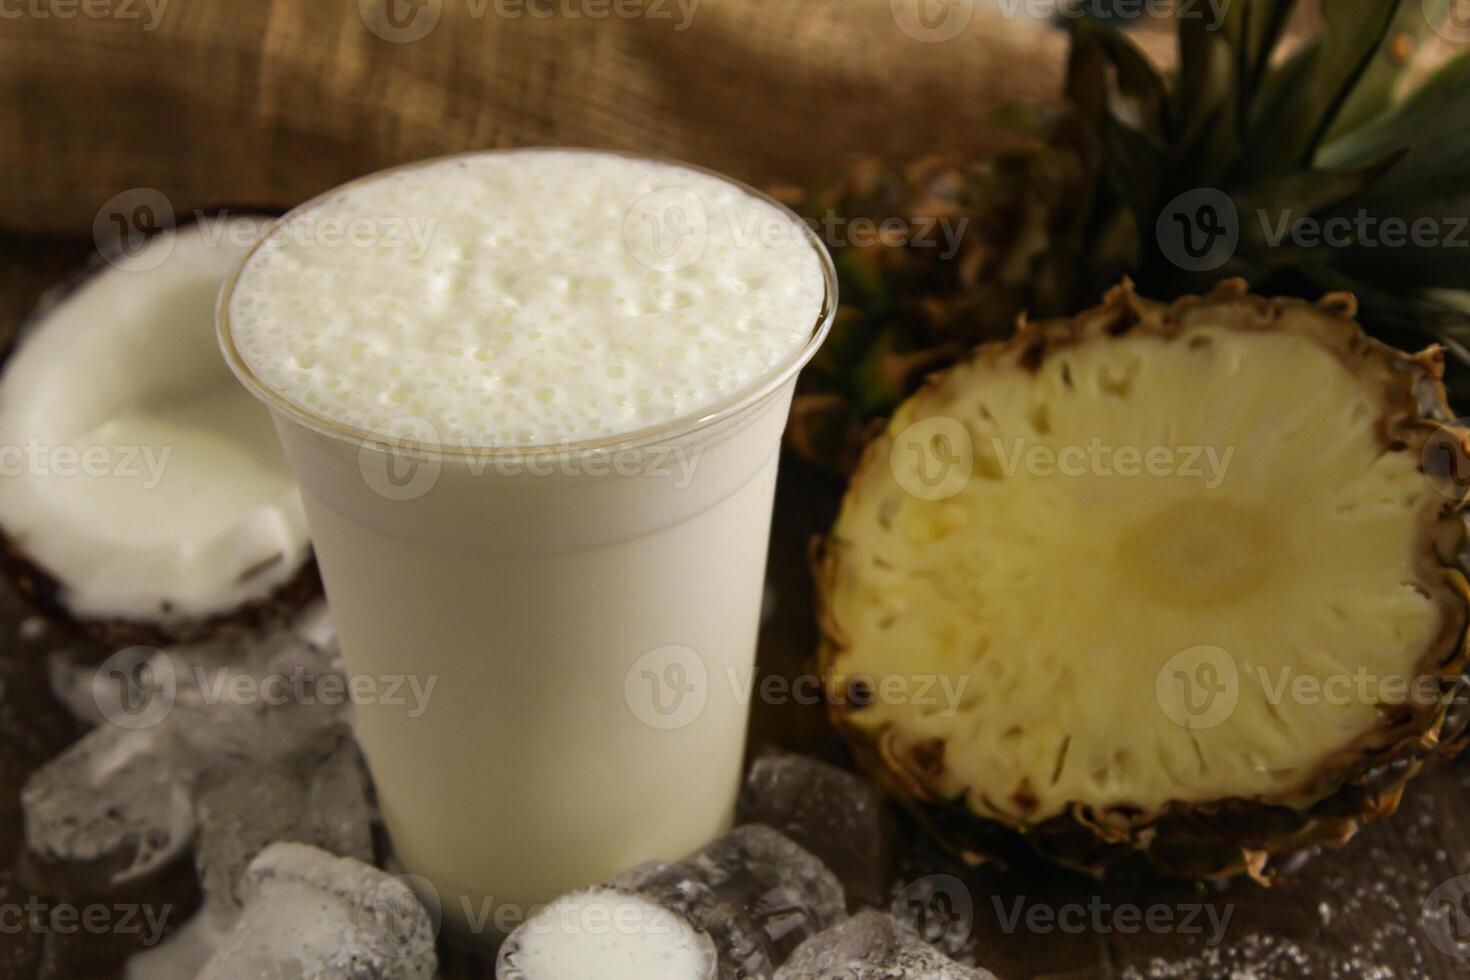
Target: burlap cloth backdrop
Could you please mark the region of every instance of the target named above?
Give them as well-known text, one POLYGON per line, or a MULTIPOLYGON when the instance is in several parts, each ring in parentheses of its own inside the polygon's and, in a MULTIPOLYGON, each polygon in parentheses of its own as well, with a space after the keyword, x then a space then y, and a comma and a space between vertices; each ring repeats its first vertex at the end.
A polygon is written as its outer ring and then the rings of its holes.
POLYGON ((178 211, 227 204, 290 205, 345 179, 405 160, 473 148, 535 144, 598 145, 688 159, 758 183, 807 180, 861 151, 913 156, 931 149, 978 147, 986 142, 988 109, 1011 98, 1056 99, 1065 38, 1034 20, 1000 15, 997 0, 0 0, 0 229, 19 232, 74 235, 88 233, 100 206, 120 190, 144 186, 164 192, 178 211))

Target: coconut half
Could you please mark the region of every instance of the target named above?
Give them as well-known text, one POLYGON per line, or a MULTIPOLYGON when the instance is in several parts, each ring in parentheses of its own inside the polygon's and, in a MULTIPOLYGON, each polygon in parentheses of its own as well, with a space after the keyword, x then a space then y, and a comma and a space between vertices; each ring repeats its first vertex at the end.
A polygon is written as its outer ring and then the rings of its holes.
POLYGON ((51 611, 109 639, 188 638, 271 608, 275 601, 318 590, 301 499, 266 410, 234 381, 217 347, 213 308, 219 287, 267 219, 240 216, 206 220, 156 236, 130 255, 111 258, 52 292, 21 330, 0 374, 0 518, 11 570, 24 591, 51 611))

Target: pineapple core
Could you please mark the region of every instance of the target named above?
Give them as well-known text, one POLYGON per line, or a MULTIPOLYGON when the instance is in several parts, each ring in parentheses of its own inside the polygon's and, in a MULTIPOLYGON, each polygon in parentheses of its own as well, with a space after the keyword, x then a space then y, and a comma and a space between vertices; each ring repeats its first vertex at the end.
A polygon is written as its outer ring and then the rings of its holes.
POLYGON ((1070 803, 1156 807, 1168 802, 1290 793, 1377 723, 1384 705, 1428 695, 1416 667, 1441 628, 1432 567, 1422 562, 1427 515, 1445 503, 1421 475, 1417 452, 1384 444, 1381 395, 1334 352, 1294 332, 1229 330, 1204 323, 1171 338, 1140 332, 1061 346, 1032 369, 981 358, 961 366, 903 406, 856 478, 832 537, 837 573, 826 601, 831 628, 843 640, 828 683, 832 697, 864 694, 850 719, 917 758, 934 759, 931 784, 982 813, 1031 822, 1060 812, 1070 803))

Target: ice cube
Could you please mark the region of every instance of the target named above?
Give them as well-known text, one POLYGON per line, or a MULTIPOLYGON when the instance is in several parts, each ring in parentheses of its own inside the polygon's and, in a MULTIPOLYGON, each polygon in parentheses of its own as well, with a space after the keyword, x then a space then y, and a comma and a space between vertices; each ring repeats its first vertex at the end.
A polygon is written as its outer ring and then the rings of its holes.
POLYGON ((687 868, 661 861, 646 863, 619 876, 612 886, 627 888, 649 899, 681 920, 690 923, 696 931, 710 936, 717 951, 720 978, 768 975, 774 964, 771 950, 758 922, 745 912, 742 901, 727 902, 687 868))
POLYGON ((172 932, 164 941, 131 956, 126 960, 122 980, 194 980, 204 965, 217 949, 223 937, 215 931, 210 917, 201 912, 172 932))
POLYGON ((340 663, 334 655, 309 643, 290 630, 282 629, 249 640, 203 645, 168 651, 178 683, 174 712, 189 741, 200 750, 256 759, 279 757, 306 743, 324 728, 350 718, 340 663), (329 678, 338 697, 324 697, 322 688, 329 678))
POLYGON ((295 843, 276 843, 263 850, 250 864, 241 883, 242 915, 221 946, 198 974, 198 980, 375 980, 429 980, 438 968, 434 945, 438 924, 404 882, 354 858, 339 858, 312 846, 295 843))
POLYGON ((766 976, 804 940, 836 922, 846 913, 842 885, 818 859, 770 827, 751 825, 736 829, 687 859, 676 863, 649 862, 619 876, 617 884, 639 891, 711 935, 718 950, 722 977, 766 976))
POLYGON ((91 725, 101 725, 106 720, 99 709, 92 687, 96 673, 96 665, 88 663, 86 656, 80 651, 73 649, 60 649, 49 654, 46 661, 51 690, 58 701, 79 720, 91 725))
POLYGON ((200 775, 238 768, 274 766, 311 743, 348 716, 346 698, 320 698, 316 686, 339 670, 333 656, 284 628, 264 634, 240 636, 164 651, 140 646, 120 651, 98 665, 62 654, 49 663, 52 688, 79 716, 98 725, 71 748, 32 775, 21 792, 27 846, 44 867, 83 869, 95 892, 150 875, 183 852, 192 839, 196 822, 192 794, 200 775))
POLYGON ((0 739, 0 840, 12 842, 20 839, 23 829, 23 818, 19 798, 20 790, 24 782, 23 777, 29 767, 26 758, 5 740, 0 739))
POLYGON ((319 600, 304 607, 292 622, 291 629, 294 634, 316 649, 330 656, 335 656, 338 648, 336 630, 325 601, 319 600))
POLYGON ((231 632, 206 642, 162 649, 140 645, 120 650, 101 660, 73 648, 54 651, 46 661, 52 692, 78 719, 95 726, 110 721, 123 727, 147 727, 164 719, 175 703, 214 704, 232 700, 239 689, 229 687, 243 677, 251 682, 245 690, 257 704, 264 703, 262 695, 294 697, 302 676, 312 679, 342 671, 328 619, 289 627, 279 626, 263 632, 231 632))
POLYGON ((738 822, 762 824, 775 828, 823 861, 841 880, 851 908, 884 906, 892 877, 891 849, 892 819, 880 791, 864 778, 807 756, 782 752, 768 752, 755 760, 739 798, 738 822))
POLYGON ((206 911, 221 926, 229 924, 240 909, 238 886, 249 862, 269 844, 283 840, 311 844, 334 854, 372 861, 371 817, 365 773, 355 741, 345 725, 324 734, 320 745, 312 744, 274 765, 249 764, 205 773, 194 790, 199 829, 194 858, 206 897, 206 911))
POLYGON ((670 874, 677 874, 677 871, 671 871, 673 865, 669 862, 661 860, 650 860, 620 873, 609 884, 613 887, 619 887, 641 892, 647 886, 670 874))
POLYGON ((12 916, 7 928, 0 928, 0 976, 13 977, 32 977, 40 975, 46 933, 42 929, 30 927, 26 920, 15 921, 15 917, 22 914, 28 897, 26 890, 13 880, 10 871, 0 871, 0 907, 17 910, 12 916))
POLYGON ((495 973, 500 980, 582 980, 592 977, 614 980, 714 980, 718 963, 715 946, 708 934, 695 928, 688 920, 647 897, 621 887, 601 886, 567 894, 536 912, 502 944, 495 973))
POLYGON ((157 727, 133 731, 105 726, 88 733, 70 749, 34 774, 22 789, 25 835, 29 851, 44 864, 72 864, 86 866, 112 885, 123 884, 150 874, 178 855, 190 844, 195 827, 185 767, 170 764, 179 753, 168 731, 157 727))
POLYGON ((922 940, 912 928, 887 913, 869 910, 862 913, 804 942, 775 975, 776 980, 997 980, 991 972, 958 964, 922 940))

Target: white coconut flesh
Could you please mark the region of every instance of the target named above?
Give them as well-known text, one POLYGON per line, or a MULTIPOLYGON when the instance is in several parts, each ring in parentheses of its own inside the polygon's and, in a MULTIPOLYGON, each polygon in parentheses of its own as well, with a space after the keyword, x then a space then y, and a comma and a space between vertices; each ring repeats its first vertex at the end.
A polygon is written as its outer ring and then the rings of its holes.
POLYGON ((217 347, 213 307, 221 283, 243 255, 249 238, 240 222, 260 227, 259 219, 237 218, 194 225, 149 241, 139 252, 104 266, 44 311, 27 328, 0 378, 0 524, 26 558, 59 583, 59 600, 77 619, 164 622, 222 616, 269 595, 298 572, 309 557, 309 542, 299 495, 266 410, 234 381, 217 347))

